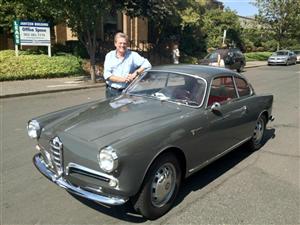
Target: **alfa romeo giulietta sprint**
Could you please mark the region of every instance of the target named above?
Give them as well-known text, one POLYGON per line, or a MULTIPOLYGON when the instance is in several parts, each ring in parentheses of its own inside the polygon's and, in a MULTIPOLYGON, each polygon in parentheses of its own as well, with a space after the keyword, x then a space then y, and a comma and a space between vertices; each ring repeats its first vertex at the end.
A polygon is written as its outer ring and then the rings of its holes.
POLYGON ((135 210, 148 219, 155 219, 163 215, 171 209, 181 184, 184 179, 242 144, 247 145, 249 149, 256 150, 262 146, 266 125, 272 118, 272 111, 273 95, 256 95, 254 90, 244 76, 226 69, 195 65, 168 65, 155 67, 135 80, 120 96, 109 99, 95 101, 57 111, 31 119, 27 126, 29 136, 37 141, 36 148, 38 152, 33 159, 34 164, 40 172, 53 182, 72 193, 103 204, 114 205, 121 205, 128 201, 132 203, 135 210))

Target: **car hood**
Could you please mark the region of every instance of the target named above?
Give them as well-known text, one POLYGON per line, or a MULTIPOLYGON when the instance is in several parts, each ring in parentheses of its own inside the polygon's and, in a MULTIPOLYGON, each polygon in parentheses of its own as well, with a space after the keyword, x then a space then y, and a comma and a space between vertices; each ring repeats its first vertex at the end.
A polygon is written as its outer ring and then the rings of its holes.
POLYGON ((285 59, 289 57, 286 55, 280 55, 282 56, 278 55, 280 56, 270 56, 269 59, 285 59))
POLYGON ((80 109, 63 118, 59 119, 59 121, 55 121, 46 129, 53 134, 61 132, 65 132, 84 140, 91 141, 119 131, 142 123, 146 123, 151 125, 151 121, 158 118, 164 118, 166 119, 173 114, 179 113, 181 111, 181 107, 176 104, 149 98, 138 97, 124 95, 113 100, 108 100, 96 103, 88 107, 89 108, 80 109))

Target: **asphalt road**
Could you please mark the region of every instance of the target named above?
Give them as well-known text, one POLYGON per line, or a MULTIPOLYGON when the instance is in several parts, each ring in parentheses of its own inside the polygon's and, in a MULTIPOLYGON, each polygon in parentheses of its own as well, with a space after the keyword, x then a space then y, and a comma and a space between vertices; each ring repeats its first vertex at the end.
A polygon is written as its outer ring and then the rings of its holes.
POLYGON ((300 65, 295 66, 284 66, 251 68, 243 74, 251 81, 258 94, 267 93, 273 93, 275 97, 273 111, 276 120, 268 125, 266 144, 258 151, 251 154, 240 148, 212 164, 195 175, 185 181, 175 206, 168 214, 155 221, 148 221, 135 214, 129 205, 114 207, 107 207, 73 196, 47 180, 36 170, 32 163, 32 158, 35 153, 34 142, 27 135, 25 127, 27 120, 35 116, 73 105, 97 99, 103 98, 104 89, 93 89, 4 99, 0 99, 1 103, 0 133, 1 141, 1 224, 157 224, 300 224, 300 164, 299 141, 299 90, 300 65))

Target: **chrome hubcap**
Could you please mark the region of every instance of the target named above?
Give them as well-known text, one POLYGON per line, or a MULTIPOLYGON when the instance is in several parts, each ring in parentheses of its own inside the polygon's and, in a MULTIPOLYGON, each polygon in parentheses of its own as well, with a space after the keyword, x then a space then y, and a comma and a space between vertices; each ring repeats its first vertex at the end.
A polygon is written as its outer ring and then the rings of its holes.
POLYGON ((264 122, 263 118, 259 118, 258 122, 257 120, 256 126, 254 130, 254 134, 253 136, 254 142, 255 144, 259 144, 261 141, 263 137, 265 126, 264 127, 264 122))
POLYGON ((170 163, 167 163, 163 165, 156 171, 152 184, 151 200, 153 205, 157 207, 161 207, 163 206, 169 201, 173 194, 175 189, 176 183, 176 171, 174 166, 170 163))

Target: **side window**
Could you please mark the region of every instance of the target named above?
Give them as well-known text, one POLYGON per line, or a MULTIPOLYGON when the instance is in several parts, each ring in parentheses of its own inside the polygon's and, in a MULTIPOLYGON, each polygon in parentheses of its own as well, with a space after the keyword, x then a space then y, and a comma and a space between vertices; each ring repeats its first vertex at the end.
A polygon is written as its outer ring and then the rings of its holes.
POLYGON ((233 80, 231 76, 226 76, 222 77, 219 77, 214 79, 211 85, 209 98, 208 101, 208 106, 212 105, 215 102, 223 103, 232 99, 237 98, 237 96, 233 81, 233 80))
POLYGON ((241 97, 248 96, 251 94, 251 90, 249 84, 243 79, 239 78, 235 78, 235 80, 239 96, 241 97))

